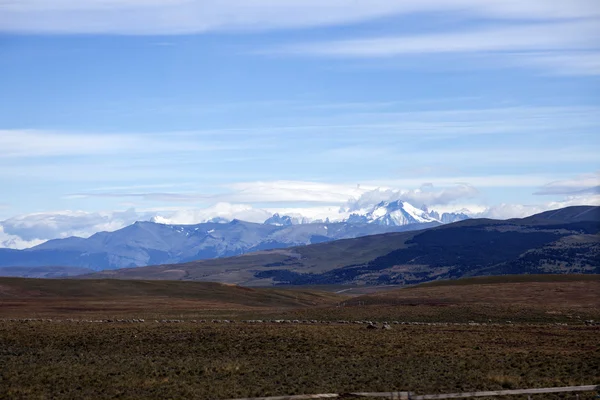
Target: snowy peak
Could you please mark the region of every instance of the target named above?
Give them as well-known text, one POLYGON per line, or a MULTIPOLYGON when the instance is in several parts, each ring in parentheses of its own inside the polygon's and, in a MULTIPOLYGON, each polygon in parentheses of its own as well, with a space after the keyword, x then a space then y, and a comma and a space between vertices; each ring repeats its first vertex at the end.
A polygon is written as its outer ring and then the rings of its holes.
POLYGON ((440 219, 441 222, 445 224, 450 223, 461 221, 471 218, 469 216, 464 213, 460 212, 456 212, 458 213, 443 213, 440 219))
POLYGON ((421 223, 441 222, 425 211, 417 208, 404 201, 399 200, 391 202, 382 202, 377 205, 365 216, 368 222, 380 225, 395 226, 400 226, 421 223))
POLYGON ((334 219, 324 218, 310 218, 300 215, 287 215, 276 213, 264 221, 264 225, 281 226, 288 226, 301 224, 320 223, 328 223, 332 222, 356 224, 371 224, 385 226, 402 226, 416 224, 437 224, 457 222, 469 218, 467 214, 462 212, 441 214, 435 211, 429 211, 425 205, 420 209, 405 201, 399 200, 393 201, 383 201, 375 205, 352 211, 341 209, 334 219))
POLYGON ((290 216, 284 215, 283 216, 278 213, 274 213, 273 216, 265 220, 264 224, 268 225, 281 226, 291 226, 293 223, 292 219, 290 216))

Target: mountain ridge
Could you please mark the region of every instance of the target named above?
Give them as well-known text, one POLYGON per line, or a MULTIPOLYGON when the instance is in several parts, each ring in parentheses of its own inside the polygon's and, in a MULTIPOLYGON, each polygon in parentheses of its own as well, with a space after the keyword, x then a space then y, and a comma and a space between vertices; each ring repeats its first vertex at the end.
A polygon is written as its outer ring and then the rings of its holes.
POLYGON ((52 240, 26 250, 0 249, 0 267, 43 267, 54 266, 87 268, 98 270, 183 262, 239 255, 244 253, 319 243, 339 239, 370 235, 388 232, 401 231, 433 226, 438 223, 395 226, 387 226, 372 224, 330 223, 320 223, 293 225, 283 225, 259 224, 235 220, 228 223, 205 223, 194 225, 168 225, 149 222, 137 222, 122 229, 112 232, 99 232, 86 239, 75 237, 52 240))
POLYGON ((229 221, 222 216, 212 217, 208 221, 192 225, 168 224, 152 221, 139 221, 113 232, 98 232, 87 238, 71 237, 60 239, 54 239, 22 251, 11 251, 0 248, 0 267, 11 267, 11 274, 16 272, 15 267, 48 267, 55 266, 98 270, 145 266, 233 256, 249 252, 290 247, 389 232, 426 228, 442 224, 441 220, 431 216, 429 212, 417 208, 406 202, 399 201, 385 202, 352 213, 356 220, 345 218, 336 221, 318 220, 308 223, 308 219, 275 213, 261 224, 234 219, 229 221))
POLYGON ((600 207, 569 207, 549 220, 545 215, 509 220, 473 219, 416 231, 396 232, 291 248, 259 252, 230 258, 198 261, 173 265, 162 265, 97 273, 90 277, 128 279, 170 279, 218 281, 248 285, 295 284, 391 284, 408 285, 439 279, 453 279, 472 276, 532 273, 600 273, 600 207), (584 210, 589 220, 577 220, 584 210))

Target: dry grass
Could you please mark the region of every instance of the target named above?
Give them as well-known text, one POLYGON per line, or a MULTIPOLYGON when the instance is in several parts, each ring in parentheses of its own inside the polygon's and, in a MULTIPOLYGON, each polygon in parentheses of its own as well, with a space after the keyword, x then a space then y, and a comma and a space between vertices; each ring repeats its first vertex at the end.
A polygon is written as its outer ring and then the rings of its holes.
POLYGON ((347 299, 340 302, 337 307, 315 308, 296 310, 288 314, 299 318, 310 318, 336 320, 368 319, 394 321, 449 322, 488 322, 503 323, 507 321, 526 323, 565 323, 574 324, 581 323, 585 320, 600 320, 600 276, 573 276, 582 280, 573 280, 566 277, 538 281, 501 283, 499 278, 490 278, 421 285, 415 287, 386 291, 347 299))
POLYGON ((160 281, 92 280, 62 280, 7 278, 0 278, 0 317, 24 318, 51 317, 106 318, 128 317, 145 318, 165 317, 192 318, 216 314, 227 314, 232 315, 333 305, 346 297, 323 291, 299 289, 294 291, 270 288, 248 288, 226 284, 202 282, 160 281))
MULTIPOLYGON (((315 291, 275 290, 247 290, 225 285, 197 286, 188 282, 167 283, 103 282, 85 290, 75 282, 62 287, 59 281, 18 281, 10 285, 2 279, 0 294, 0 318, 14 317, 105 318, 132 317, 151 319, 174 318, 195 319, 225 318, 234 319, 261 318, 428 321, 465 322, 470 320, 502 322, 498 325, 394 325, 392 330, 368 330, 362 325, 196 324, 188 322, 173 324, 148 322, 135 324, 54 322, 0 322, 0 399, 194 398, 207 399, 331 392, 409 390, 418 393, 442 393, 458 391, 600 384, 600 327, 583 325, 583 318, 598 319, 597 289, 597 282, 523 283, 423 287, 362 297, 380 299, 372 305, 336 306, 358 300, 315 291), (131 285, 136 296, 119 295, 120 285, 131 285), (567 326, 552 324, 556 322, 569 322, 567 326)), ((566 395, 542 396, 546 399, 573 398, 566 395)), ((584 394, 580 399, 591 399, 593 394, 584 394)))
POLYGON ((388 304, 392 305, 403 304, 501 304, 508 302, 514 305, 523 305, 530 306, 539 305, 543 307, 563 307, 594 308, 600 306, 600 280, 565 282, 533 282, 472 284, 468 285, 420 286, 358 297, 351 302, 354 303, 361 302, 368 304, 388 304))
POLYGON ((419 393, 438 393, 475 390, 542 387, 600 383, 600 337, 598 328, 541 326, 467 327, 400 326, 390 331, 369 331, 360 326, 210 325, 181 324, 173 325, 149 324, 138 325, 53 323, 0 323, 0 398, 158 398, 185 398, 218 399, 252 396, 360 391, 410 390, 419 393))

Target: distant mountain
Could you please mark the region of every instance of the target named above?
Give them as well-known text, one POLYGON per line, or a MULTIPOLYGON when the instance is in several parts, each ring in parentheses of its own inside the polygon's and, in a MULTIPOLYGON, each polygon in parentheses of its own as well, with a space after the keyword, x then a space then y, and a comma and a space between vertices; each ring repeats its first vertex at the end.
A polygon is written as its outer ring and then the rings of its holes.
POLYGON ((600 207, 581 206, 567 208, 520 219, 505 220, 473 219, 423 230, 375 235, 293 248, 264 251, 235 257, 103 272, 91 275, 97 277, 128 279, 174 279, 216 281, 249 285, 294 284, 412 284, 441 279, 452 279, 471 276, 517 274, 572 273, 600 273, 600 207))
POLYGON ((264 224, 270 225, 281 226, 288 226, 293 225, 293 222, 291 217, 286 215, 282 216, 281 216, 277 213, 274 214, 274 215, 266 220, 265 220, 264 224))
POLYGON ((85 268, 71 267, 0 267, 0 277, 14 277, 37 278, 61 278, 92 273, 95 271, 85 268))
POLYGON ((411 224, 439 222, 439 220, 431 216, 428 212, 417 208, 406 202, 398 200, 393 202, 382 202, 378 204, 372 209, 364 213, 355 213, 350 215, 348 221, 355 222, 369 223, 387 226, 401 226, 411 224))
MULTIPOLYGON (((100 270, 183 262, 239 255, 244 253, 318 243, 339 239, 370 235, 388 232, 403 231, 438 225, 438 222, 393 226, 385 226, 366 224, 338 223, 319 223, 292 225, 288 217, 275 215, 263 224, 252 223, 236 220, 230 222, 218 221, 192 225, 169 225, 150 222, 139 222, 114 232, 100 232, 86 239, 74 237, 49 241, 35 247, 23 250, 0 249, 0 267, 49 267, 53 266, 86 268, 94 270, 100 270)), ((16 274, 15 269, 11 269, 11 275, 16 274)))
POLYGON ((457 222, 469 219, 470 217, 466 214, 462 212, 457 212, 459 213, 443 213, 440 219, 439 220, 444 224, 457 222))
MULTIPOLYGON (((402 226, 415 224, 450 223, 468 219, 468 215, 462 212, 456 213, 443 213, 440 217, 440 214, 434 211, 428 211, 424 206, 424 209, 419 209, 407 202, 401 200, 380 202, 374 206, 342 213, 336 218, 336 222, 345 222, 355 224, 372 224, 386 226, 402 226)), ((305 217, 300 218, 283 215, 277 213, 265 221, 266 224, 279 225, 288 225, 306 223, 311 220, 305 217)), ((310 221, 313 222, 323 222, 322 220, 310 221)))
MULTIPOLYGON (((444 214, 440 217, 437 213, 419 209, 404 201, 380 202, 374 206, 340 215, 339 219, 334 222, 319 220, 310 221, 308 217, 274 214, 261 224, 227 219, 223 217, 214 217, 203 223, 194 225, 171 225, 154 222, 138 222, 115 232, 100 232, 86 239, 77 237, 51 240, 35 247, 23 250, 0 249, 0 267, 73 267, 98 270, 145 266, 233 256, 261 250, 284 248, 376 234, 421 229, 468 218, 465 214, 444 214)), ((18 272, 12 268, 11 275, 18 272)))

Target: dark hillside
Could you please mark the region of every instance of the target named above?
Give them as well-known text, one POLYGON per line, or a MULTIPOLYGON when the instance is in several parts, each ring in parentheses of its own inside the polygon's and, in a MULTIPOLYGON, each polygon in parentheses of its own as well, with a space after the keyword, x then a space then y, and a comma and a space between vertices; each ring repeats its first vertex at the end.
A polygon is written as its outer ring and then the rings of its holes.
POLYGON ((376 235, 280 250, 267 251, 230 258, 103 272, 91 276, 127 279, 172 279, 218 281, 251 285, 289 284, 294 285, 382 284, 408 285, 441 279, 453 279, 472 276, 522 274, 600 273, 600 220, 599 207, 582 206, 553 211, 526 218, 503 221, 486 219, 468 220, 420 231, 376 235))

